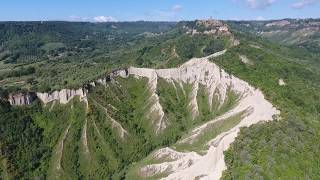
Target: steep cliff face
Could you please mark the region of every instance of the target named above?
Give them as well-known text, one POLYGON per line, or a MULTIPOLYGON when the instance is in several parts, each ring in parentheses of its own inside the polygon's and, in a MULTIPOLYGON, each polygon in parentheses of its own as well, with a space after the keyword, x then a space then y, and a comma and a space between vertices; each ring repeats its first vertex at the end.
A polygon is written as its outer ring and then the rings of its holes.
MULTIPOLYGON (((218 96, 222 105, 226 97, 227 90, 229 86, 230 80, 227 78, 230 76, 223 72, 220 72, 220 69, 214 64, 209 62, 207 58, 213 58, 224 54, 227 51, 225 50, 204 58, 195 58, 189 61, 178 68, 168 69, 154 69, 138 68, 130 67, 128 70, 129 74, 138 77, 145 77, 149 79, 149 86, 152 93, 154 94, 155 104, 153 109, 159 113, 160 118, 162 123, 163 113, 162 108, 160 104, 158 104, 158 99, 155 93, 157 85, 157 79, 162 78, 166 80, 170 83, 175 82, 188 84, 192 84, 192 90, 190 99, 189 106, 192 112, 193 119, 197 117, 198 113, 197 96, 199 85, 202 85, 206 87, 209 93, 209 103, 211 106, 214 94, 218 96)), ((165 125, 164 122, 161 129, 164 129, 165 125)))
POLYGON ((79 99, 84 99, 86 96, 87 92, 85 89, 81 88, 77 90, 64 89, 60 91, 55 91, 51 93, 37 93, 37 97, 45 104, 49 103, 50 102, 55 101, 55 100, 60 102, 60 104, 66 104, 72 99, 76 96, 78 96, 81 98, 79 99))
POLYGON ((72 99, 76 96, 79 96, 82 101, 86 96, 87 92, 87 90, 83 88, 81 88, 77 90, 69 89, 63 89, 59 91, 55 91, 51 93, 36 93, 32 92, 26 93, 10 94, 8 100, 11 105, 18 106, 30 105, 34 100, 39 99, 45 104, 49 103, 53 101, 57 101, 61 104, 66 104, 72 99))
POLYGON ((11 105, 15 105, 19 106, 24 105, 29 105, 37 98, 35 93, 20 93, 18 94, 9 94, 8 101, 9 101, 11 105))

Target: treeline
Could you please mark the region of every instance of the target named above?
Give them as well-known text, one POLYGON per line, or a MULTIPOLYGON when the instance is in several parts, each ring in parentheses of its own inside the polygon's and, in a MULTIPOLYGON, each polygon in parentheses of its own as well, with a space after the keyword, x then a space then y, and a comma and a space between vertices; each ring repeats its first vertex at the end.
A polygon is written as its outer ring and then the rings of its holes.
POLYGON ((36 70, 35 69, 34 67, 30 66, 28 67, 21 67, 17 69, 15 69, 11 71, 5 72, 0 74, 0 80, 2 80, 6 78, 15 77, 19 77, 27 75, 34 74, 36 70))
POLYGON ((22 109, 15 108, 10 106, 7 102, 0 99, 0 137, 1 141, 0 146, 2 154, 7 160, 7 165, 6 170, 10 177, 21 178, 26 178, 25 175, 32 172, 39 166, 40 160, 45 152, 43 145, 42 129, 38 127, 34 122, 31 116, 30 111, 22 109))
POLYGON ((16 63, 22 61, 29 62, 28 57, 33 56, 30 60, 37 61, 45 59, 53 53, 46 51, 47 44, 57 43, 61 43, 65 45, 65 49, 60 49, 60 53, 69 52, 78 53, 82 51, 87 52, 88 50, 101 49, 111 49, 118 48, 126 44, 126 42, 133 40, 135 36, 144 32, 161 33, 168 31, 174 27, 176 23, 164 22, 135 22, 129 23, 124 22, 118 23, 100 23, 78 22, 1 22, 0 25, 0 49, 0 60, 4 60, 5 63, 16 63), (5 55, 1 55, 1 52, 6 52, 5 55))

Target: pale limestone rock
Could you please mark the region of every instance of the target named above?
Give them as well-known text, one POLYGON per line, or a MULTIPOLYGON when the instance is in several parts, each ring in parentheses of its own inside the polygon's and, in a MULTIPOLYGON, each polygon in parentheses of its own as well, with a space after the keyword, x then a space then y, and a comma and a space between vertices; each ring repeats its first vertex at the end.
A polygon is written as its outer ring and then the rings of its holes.
POLYGON ((289 21, 285 20, 279 20, 281 21, 276 21, 269 23, 265 25, 266 27, 277 26, 281 27, 291 24, 289 21))
POLYGON ((280 87, 281 86, 285 86, 286 84, 284 80, 283 79, 279 79, 278 83, 280 87))
MULTIPOLYGON (((223 54, 225 51, 208 57, 202 58, 194 58, 177 68, 169 69, 162 69, 156 70, 135 68, 133 72, 129 70, 129 73, 140 76, 146 77, 150 76, 151 71, 159 77, 166 79, 168 82, 175 81, 181 83, 187 83, 191 84, 195 82, 206 87, 209 93, 209 102, 212 101, 213 93, 218 92, 220 103, 222 105, 226 97, 227 91, 230 90, 239 95, 240 99, 235 107, 224 114, 194 129, 190 137, 185 138, 180 142, 188 142, 193 140, 199 136, 207 127, 217 122, 244 112, 241 122, 230 130, 222 133, 207 143, 209 149, 204 155, 200 155, 194 152, 179 152, 167 147, 159 150, 154 155, 155 160, 164 157, 169 157, 173 161, 147 165, 141 168, 140 171, 143 176, 148 177, 162 173, 169 173, 168 177, 162 179, 167 179, 171 180, 178 179, 193 179, 200 177, 203 179, 219 179, 226 168, 223 152, 228 149, 230 145, 235 139, 239 132, 241 127, 247 127, 262 121, 268 121, 273 120, 274 115, 281 114, 273 105, 265 99, 261 91, 254 88, 246 82, 226 73, 226 72, 207 59, 213 58, 223 54)), ((157 86, 154 83, 153 87, 157 86)))
POLYGON ((85 89, 81 88, 77 90, 63 89, 60 91, 55 91, 51 93, 37 93, 37 97, 45 104, 49 103, 53 101, 59 101, 61 105, 62 104, 66 104, 72 99, 76 96, 79 96, 81 101, 82 100, 87 97, 86 96, 87 93, 85 89))
POLYGON ((248 56, 243 55, 239 55, 240 60, 245 64, 252 65, 254 64, 246 57, 248 56))
POLYGON ((16 94, 10 94, 8 100, 11 105, 19 106, 26 105, 30 105, 36 98, 36 97, 34 93, 20 93, 16 94))

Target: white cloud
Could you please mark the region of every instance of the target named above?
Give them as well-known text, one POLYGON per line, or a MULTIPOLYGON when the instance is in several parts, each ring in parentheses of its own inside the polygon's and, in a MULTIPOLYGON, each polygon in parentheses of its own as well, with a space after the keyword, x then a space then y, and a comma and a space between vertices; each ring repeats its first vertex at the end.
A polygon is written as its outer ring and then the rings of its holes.
POLYGON ((85 17, 75 16, 77 15, 71 15, 71 17, 70 15, 68 19, 71 21, 75 21, 78 22, 81 21, 79 22, 84 21, 89 21, 89 18, 85 17))
POLYGON ((257 19, 255 20, 262 21, 266 20, 267 19, 262 16, 259 16, 255 18, 257 19))
POLYGON ((278 0, 244 0, 245 2, 248 6, 249 7, 253 9, 264 9, 269 6, 270 6, 276 2, 278 0))
POLYGON ((174 12, 177 12, 182 10, 182 6, 178 4, 176 5, 175 5, 170 9, 174 12))
POLYGON ((92 19, 96 22, 106 22, 117 21, 116 18, 115 18, 111 16, 97 16, 92 19))
POLYGON ((319 1, 313 0, 301 0, 297 2, 292 4, 292 7, 298 9, 300 9, 313 4, 319 1))
POLYGON ((151 21, 176 21, 181 19, 181 17, 179 15, 180 11, 184 8, 181 5, 177 4, 168 9, 164 10, 153 10, 149 12, 145 13, 145 17, 143 19, 151 21))

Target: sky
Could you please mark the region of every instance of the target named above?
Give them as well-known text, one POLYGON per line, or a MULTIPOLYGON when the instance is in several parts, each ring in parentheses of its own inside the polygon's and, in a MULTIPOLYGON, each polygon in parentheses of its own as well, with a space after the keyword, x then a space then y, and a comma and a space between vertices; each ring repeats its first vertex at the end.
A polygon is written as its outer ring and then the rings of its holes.
POLYGON ((290 18, 320 18, 320 0, 3 0, 0 3, 0 21, 32 21, 36 20, 47 21, 57 20, 72 21, 87 21, 96 22, 119 21, 136 21, 140 20, 153 21, 174 21, 212 18, 226 20, 264 20, 290 18))

